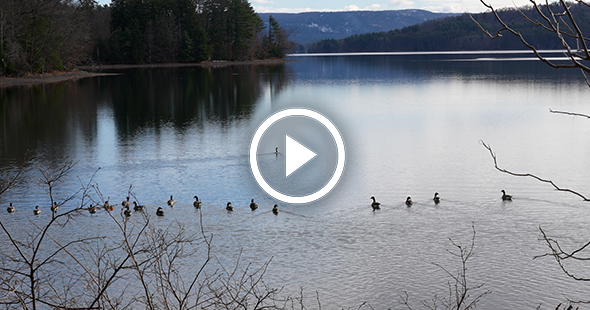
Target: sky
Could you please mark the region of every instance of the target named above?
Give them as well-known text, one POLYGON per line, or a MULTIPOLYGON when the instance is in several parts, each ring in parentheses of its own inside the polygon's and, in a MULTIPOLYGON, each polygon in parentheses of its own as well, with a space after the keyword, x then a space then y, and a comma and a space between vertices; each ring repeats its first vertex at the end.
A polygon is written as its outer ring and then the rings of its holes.
MULTIPOLYGON (((316 0, 249 0, 251 4, 258 13, 275 13, 279 12, 288 13, 295 13, 317 11, 343 11, 366 10, 389 10, 412 9, 422 9, 434 12, 473 13, 485 12, 487 10, 479 0, 324 0, 320 1, 316 0)), ((490 4, 496 8, 520 6, 531 4, 528 0, 486 0, 490 4)), ((98 0, 100 4, 108 4, 111 0, 98 0)))

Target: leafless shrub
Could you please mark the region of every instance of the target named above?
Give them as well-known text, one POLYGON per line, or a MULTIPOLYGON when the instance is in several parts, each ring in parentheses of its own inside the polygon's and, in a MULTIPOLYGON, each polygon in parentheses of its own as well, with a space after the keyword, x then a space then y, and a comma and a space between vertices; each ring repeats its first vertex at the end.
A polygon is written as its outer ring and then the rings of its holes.
MULTIPOLYGON (((211 254, 213 236, 203 231, 202 218, 198 233, 189 233, 184 225, 176 221, 164 228, 153 225, 147 212, 137 212, 130 218, 119 212, 106 211, 112 225, 110 230, 99 235, 83 236, 71 234, 71 229, 89 203, 104 203, 104 198, 97 184, 93 184, 94 174, 87 183, 80 180, 80 187, 75 193, 62 196, 57 194, 56 188, 72 170, 74 163, 70 161, 57 168, 37 168, 38 176, 33 178, 40 187, 46 190, 49 205, 58 205, 60 210, 51 213, 46 222, 29 220, 26 228, 9 226, 0 219, 0 227, 4 237, 10 242, 0 250, 0 305, 7 309, 17 308, 22 309, 52 308, 59 309, 132 309, 140 305, 145 309, 287 309, 292 298, 279 296, 283 288, 275 288, 263 280, 272 258, 258 266, 252 263, 242 264, 239 257, 234 265, 227 267, 211 254)), ((0 196, 9 188, 16 185, 21 175, 19 171, 4 183, 0 196)), ((136 198, 130 185, 128 195, 136 198)), ((302 296, 299 302, 301 309, 305 308, 302 296)))
MULTIPOLYGON (((467 246, 463 246, 455 242, 449 238, 454 250, 446 250, 453 256, 459 259, 461 263, 460 267, 455 274, 445 267, 437 263, 432 263, 442 269, 451 279, 448 283, 448 297, 441 297, 437 295, 430 299, 421 301, 422 306, 428 309, 439 309, 439 307, 443 309, 464 310, 475 308, 478 302, 486 295, 492 292, 489 290, 482 290, 484 284, 471 285, 468 281, 467 272, 467 262, 474 254, 475 239, 476 233, 474 225, 472 223, 472 234, 471 243, 467 246), (472 294, 475 294, 473 298, 472 294)), ((409 294, 405 291, 403 296, 401 296, 401 304, 405 305, 408 309, 412 309, 409 302, 409 294)))

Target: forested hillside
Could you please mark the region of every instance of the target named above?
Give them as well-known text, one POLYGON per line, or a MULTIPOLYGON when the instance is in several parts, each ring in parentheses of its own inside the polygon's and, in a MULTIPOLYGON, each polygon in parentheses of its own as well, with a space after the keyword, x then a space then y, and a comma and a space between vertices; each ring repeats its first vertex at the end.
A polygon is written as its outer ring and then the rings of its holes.
MULTIPOLYGON (((492 40, 481 31, 467 13, 460 16, 438 19, 392 31, 355 35, 339 40, 322 40, 312 44, 307 51, 311 53, 323 52, 327 53, 338 52, 399 52, 432 51, 475 50, 506 50, 523 49, 523 45, 517 37, 506 33, 500 38, 492 40)), ((560 41, 551 33, 527 21, 517 9, 505 9, 498 11, 501 18, 516 30, 521 32, 529 42, 539 49, 559 49, 563 48, 560 41)), ((590 33, 590 8, 582 4, 573 4, 571 9, 583 33, 590 33)), ((501 27, 491 13, 472 14, 474 19, 487 29, 494 32, 501 27)), ((520 10, 535 21, 542 20, 532 8, 521 8, 520 10)))
POLYGON ((260 18, 267 20, 270 14, 280 23, 283 28, 295 31, 290 38, 296 43, 303 45, 324 39, 342 39, 351 35, 393 30, 435 19, 451 16, 455 16, 460 15, 455 13, 435 13, 423 10, 415 9, 408 9, 404 10, 362 11, 326 12, 279 13, 259 13, 260 18))
POLYGON ((244 60, 270 58, 282 58, 293 45, 288 39, 288 34, 272 17, 268 17, 267 28, 247 0, 206 0, 202 1, 184 0, 113 0, 110 5, 99 6, 95 0, 0 0, 0 76, 42 72, 58 69, 71 69, 77 64, 189 62, 197 62, 207 60, 244 60))

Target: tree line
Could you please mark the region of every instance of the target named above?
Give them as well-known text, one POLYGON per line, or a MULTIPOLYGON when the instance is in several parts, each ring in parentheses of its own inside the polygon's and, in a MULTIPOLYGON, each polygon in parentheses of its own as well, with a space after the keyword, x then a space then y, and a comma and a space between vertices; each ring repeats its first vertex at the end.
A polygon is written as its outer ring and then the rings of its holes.
MULTIPOLYGON (((424 23, 384 32, 355 35, 340 40, 328 39, 319 41, 312 44, 308 47, 308 52, 312 53, 355 52, 403 52, 426 51, 473 50, 514 50, 523 48, 521 41, 516 36, 506 35, 496 40, 489 40, 488 36, 482 32, 472 18, 486 28, 496 28, 500 26, 493 14, 489 13, 467 14, 428 21, 424 23)), ((503 20, 526 37, 528 41, 539 49, 563 49, 562 42, 550 32, 527 21, 522 15, 522 12, 533 20, 544 23, 534 8, 531 6, 527 7, 502 9, 498 11, 503 20)), ((571 3, 571 10, 574 14, 579 26, 584 33, 590 31, 590 7, 577 3, 571 3)), ((552 4, 549 8, 556 10, 558 5, 552 4)), ((541 11, 548 12, 547 6, 542 6, 541 11)))
POLYGON ((123 63, 127 64, 177 62, 197 62, 209 60, 229 60, 234 61, 273 58, 283 58, 294 45, 289 39, 289 32, 284 29, 270 15, 267 27, 247 0, 112 0, 110 5, 100 5, 94 0, 2 0, 0 4, 0 76, 71 69, 78 64, 110 64, 123 63))

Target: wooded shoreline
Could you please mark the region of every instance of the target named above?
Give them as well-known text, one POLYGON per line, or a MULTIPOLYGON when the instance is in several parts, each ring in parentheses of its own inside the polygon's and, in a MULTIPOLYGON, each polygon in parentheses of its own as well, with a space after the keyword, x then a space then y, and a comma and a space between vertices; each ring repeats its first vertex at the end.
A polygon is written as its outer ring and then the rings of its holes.
POLYGON ((213 61, 194 63, 167 63, 145 64, 113 64, 97 66, 77 66, 75 71, 55 71, 43 74, 30 74, 19 77, 0 77, 0 88, 31 85, 55 83, 71 80, 76 80, 88 77, 105 76, 119 75, 121 73, 115 73, 101 72, 98 70, 112 70, 123 69, 146 68, 170 68, 193 67, 220 67, 238 65, 265 65, 282 64, 295 61, 297 60, 274 59, 267 59, 265 60, 237 61, 213 61))

